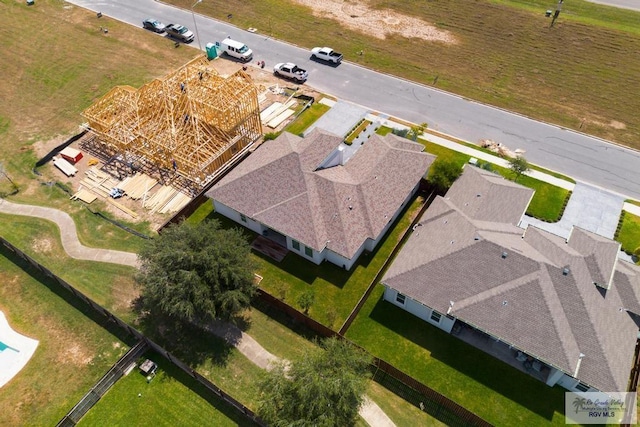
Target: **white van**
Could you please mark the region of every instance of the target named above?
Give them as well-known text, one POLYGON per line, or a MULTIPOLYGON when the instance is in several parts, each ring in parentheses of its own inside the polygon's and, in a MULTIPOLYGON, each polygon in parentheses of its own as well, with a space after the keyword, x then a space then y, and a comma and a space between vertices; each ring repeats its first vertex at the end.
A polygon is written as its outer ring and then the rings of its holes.
POLYGON ((218 48, 221 53, 225 53, 229 56, 236 58, 244 62, 247 62, 251 60, 253 56, 252 50, 248 48, 245 44, 228 37, 221 42, 217 42, 216 44, 218 48))

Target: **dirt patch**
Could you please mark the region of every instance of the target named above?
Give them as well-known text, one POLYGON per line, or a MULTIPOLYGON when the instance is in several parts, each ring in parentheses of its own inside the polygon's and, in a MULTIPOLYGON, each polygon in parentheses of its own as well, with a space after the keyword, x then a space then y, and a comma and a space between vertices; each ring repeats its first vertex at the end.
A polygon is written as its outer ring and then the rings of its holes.
POLYGON ((347 28, 384 40, 388 35, 398 35, 408 38, 418 38, 423 40, 447 43, 456 43, 455 37, 450 32, 441 30, 422 20, 396 12, 390 9, 379 10, 371 9, 365 3, 356 1, 324 0, 294 0, 298 3, 311 8, 315 16, 335 19, 347 28))
POLYGON ((610 122, 610 127, 620 130, 626 129, 627 126, 624 123, 617 121, 614 120, 610 122))
POLYGON ((32 242, 32 250, 37 253, 46 253, 51 252, 53 245, 52 241, 50 239, 42 238, 37 238, 39 239, 34 239, 32 242))

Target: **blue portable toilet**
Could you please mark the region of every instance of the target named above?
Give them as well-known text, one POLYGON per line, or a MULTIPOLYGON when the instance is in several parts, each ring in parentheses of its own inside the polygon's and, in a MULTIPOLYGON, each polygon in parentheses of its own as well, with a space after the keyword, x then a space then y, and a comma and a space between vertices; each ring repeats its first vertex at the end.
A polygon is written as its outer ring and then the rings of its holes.
POLYGON ((207 42, 206 47, 207 58, 210 60, 217 58, 218 56, 216 45, 213 43, 208 43, 207 42))

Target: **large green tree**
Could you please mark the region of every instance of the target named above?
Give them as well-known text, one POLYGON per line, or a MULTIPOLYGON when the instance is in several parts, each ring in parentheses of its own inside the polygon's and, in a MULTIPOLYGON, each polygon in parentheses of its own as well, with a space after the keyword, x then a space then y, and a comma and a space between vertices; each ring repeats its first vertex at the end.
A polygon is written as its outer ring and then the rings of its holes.
POLYGON ((254 267, 250 255, 250 248, 240 229, 221 229, 218 221, 205 221, 198 224, 183 223, 167 227, 156 239, 150 240, 140 252, 141 268, 136 280, 142 288, 142 299, 144 307, 155 314, 162 314, 176 319, 190 322, 205 321, 217 318, 227 319, 248 306, 256 290, 254 279, 254 267))
POLYGON ((436 159, 432 165, 429 172, 428 179, 429 182, 439 194, 444 194, 458 177, 462 174, 462 167, 457 163, 450 160, 436 159))
POLYGON ((260 384, 261 394, 258 413, 270 426, 291 426, 346 427, 354 424, 363 401, 370 374, 368 367, 371 359, 364 351, 343 340, 332 338, 322 341, 322 347, 311 351, 301 359, 290 364, 280 364, 265 375, 260 384))

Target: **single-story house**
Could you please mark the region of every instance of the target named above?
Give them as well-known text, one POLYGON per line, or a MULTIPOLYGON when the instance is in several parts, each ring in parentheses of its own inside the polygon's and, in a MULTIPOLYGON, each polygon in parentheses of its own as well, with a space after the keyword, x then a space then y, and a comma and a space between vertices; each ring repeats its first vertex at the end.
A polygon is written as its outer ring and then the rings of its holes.
POLYGON ((290 250, 318 265, 325 260, 349 270, 365 250, 372 251, 417 190, 435 157, 425 152, 422 145, 391 134, 384 136, 373 135, 348 158, 344 155, 343 138, 317 128, 304 138, 285 132, 274 140, 266 141, 253 153, 206 193, 212 199, 217 212, 258 233, 278 240, 290 250))
POLYGON ((558 384, 572 391, 627 392, 638 333, 637 317, 640 313, 640 267, 617 258, 621 244, 574 226, 568 240, 531 226, 525 230, 518 226, 533 194, 531 190, 476 167, 468 166, 444 197, 437 197, 422 217, 382 280, 385 287, 384 299, 435 326, 455 335, 552 386, 558 384))

